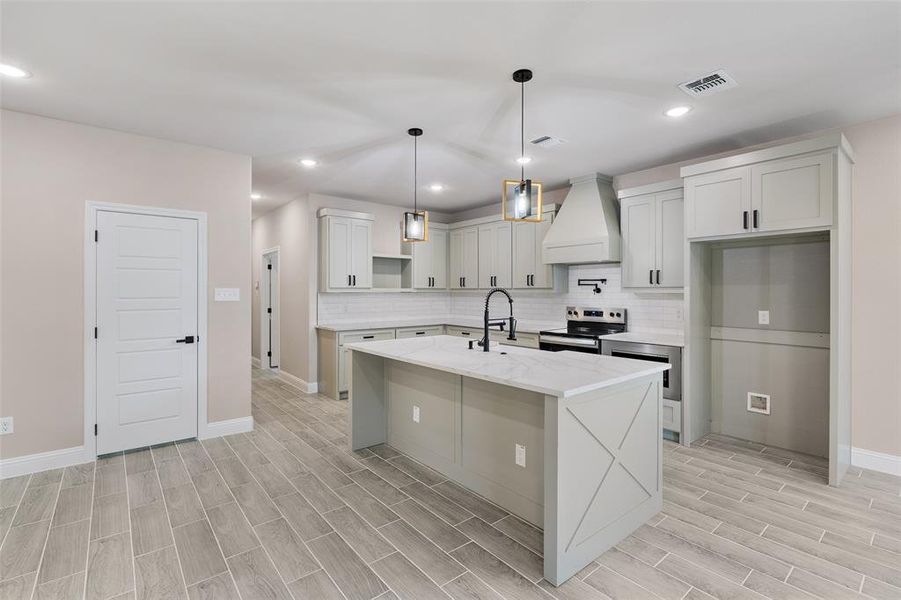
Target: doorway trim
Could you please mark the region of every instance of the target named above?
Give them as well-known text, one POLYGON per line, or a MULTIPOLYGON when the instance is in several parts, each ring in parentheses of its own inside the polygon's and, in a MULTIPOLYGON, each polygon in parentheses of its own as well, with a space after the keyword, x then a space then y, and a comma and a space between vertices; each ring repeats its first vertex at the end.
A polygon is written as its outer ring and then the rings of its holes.
POLYGON ((201 340, 198 344, 197 395, 197 439, 207 438, 208 422, 207 366, 208 322, 208 258, 207 213, 159 207, 88 201, 85 205, 84 236, 84 383, 84 449, 93 457, 97 457, 97 439, 94 433, 97 414, 97 345, 94 335, 94 328, 97 322, 97 248, 95 240, 95 232, 98 212, 103 211, 154 216, 171 217, 196 220, 198 224, 197 283, 197 334, 201 340))
MULTIPOLYGON (((267 346, 267 339, 266 334, 268 330, 267 314, 264 310, 262 288, 266 270, 267 256, 273 254, 277 255, 279 275, 275 292, 276 296, 279 300, 277 307, 279 312, 278 315, 278 323, 280 328, 281 320, 281 302, 280 293, 281 271, 280 246, 276 246, 262 250, 260 257, 260 367, 266 371, 280 372, 279 365, 274 368, 269 366, 269 360, 263 361, 263 351, 267 346)), ((281 338, 279 334, 278 339, 278 350, 277 355, 280 363, 281 362, 280 343, 281 338)))

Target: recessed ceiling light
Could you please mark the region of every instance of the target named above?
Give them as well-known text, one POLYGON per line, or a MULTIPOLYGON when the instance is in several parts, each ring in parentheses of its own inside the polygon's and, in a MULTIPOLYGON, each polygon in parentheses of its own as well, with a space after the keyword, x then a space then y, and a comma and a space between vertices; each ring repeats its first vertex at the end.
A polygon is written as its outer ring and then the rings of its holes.
POLYGON ((434 192, 438 192, 442 191, 444 188, 443 184, 438 183, 434 183, 429 186, 429 189, 434 192))
POLYGON ((0 75, 1 75, 13 78, 27 78, 31 77, 31 73, 19 67, 10 64, 0 63, 0 75))
POLYGON ((300 162, 303 166, 308 167, 313 167, 317 165, 318 163, 319 162, 313 159, 305 158, 307 159, 301 159, 300 162))
POLYGON ((251 193, 250 198, 253 200, 260 200, 262 197, 262 195, 258 193, 251 193))
POLYGON ((677 118, 683 116, 693 109, 689 106, 675 106, 665 111, 665 115, 669 117, 677 118))
POLYGON ((522 156, 518 158, 517 157, 516 162, 519 164, 527 164, 531 162, 531 157, 526 156, 522 156))

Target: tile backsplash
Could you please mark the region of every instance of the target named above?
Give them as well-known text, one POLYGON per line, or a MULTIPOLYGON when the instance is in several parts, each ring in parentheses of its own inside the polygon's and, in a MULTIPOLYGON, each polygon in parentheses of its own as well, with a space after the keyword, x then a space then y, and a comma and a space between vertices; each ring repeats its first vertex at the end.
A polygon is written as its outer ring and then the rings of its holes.
MULTIPOLYGON (((619 265, 575 265, 568 268, 568 291, 513 290, 515 315, 521 320, 538 321, 565 321, 565 306, 572 305, 611 308, 625 307, 628 311, 628 329, 640 331, 682 331, 684 303, 682 294, 637 293, 621 290, 621 271, 619 265), (601 285, 602 293, 596 295, 590 287, 577 286, 578 278, 606 278, 608 283, 601 285)), ((465 315, 475 317, 482 315, 485 290, 469 292, 461 291, 441 293, 432 292, 412 293, 322 293, 318 295, 318 318, 320 323, 339 323, 343 321, 377 320, 444 315, 465 315)), ((508 311, 506 299, 497 294, 492 300, 492 314, 503 315, 508 311)))

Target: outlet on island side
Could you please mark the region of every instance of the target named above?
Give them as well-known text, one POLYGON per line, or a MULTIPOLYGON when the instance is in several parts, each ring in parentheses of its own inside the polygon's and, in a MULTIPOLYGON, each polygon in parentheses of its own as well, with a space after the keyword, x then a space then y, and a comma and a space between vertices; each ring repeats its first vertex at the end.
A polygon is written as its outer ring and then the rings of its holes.
POLYGON ((526 467, 526 446, 519 444, 515 444, 515 464, 521 467, 526 467))
POLYGON ((420 421, 420 407, 416 405, 413 405, 413 413, 412 418, 415 423, 419 423, 420 421))
POLYGON ((14 433, 14 426, 13 417, 4 417, 0 419, 0 435, 14 433))
POLYGON ((768 325, 770 322, 770 316, 768 310, 759 310, 758 313, 758 325, 768 325))

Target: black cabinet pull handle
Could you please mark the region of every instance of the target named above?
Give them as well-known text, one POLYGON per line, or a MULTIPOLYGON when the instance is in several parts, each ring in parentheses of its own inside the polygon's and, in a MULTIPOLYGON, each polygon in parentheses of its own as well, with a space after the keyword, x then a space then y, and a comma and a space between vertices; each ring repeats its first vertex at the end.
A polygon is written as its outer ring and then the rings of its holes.
POLYGON ((352 280, 351 275, 348 275, 348 284, 346 285, 351 286, 352 284, 352 280))
POLYGON ((419 331, 415 332, 415 335, 423 335, 427 332, 423 331, 419 331))
POLYGON ((754 209, 753 212, 753 226, 755 229, 759 228, 759 213, 758 209, 754 209))
POLYGON ((195 341, 195 336, 191 335, 189 335, 184 338, 175 340, 177 344, 178 343, 193 344, 195 341))
POLYGON ((649 270, 649 284, 653 285, 654 281, 653 278, 653 270, 649 270))
POLYGON ((471 335, 470 332, 466 331, 462 331, 459 333, 463 336, 469 336, 471 335))
POLYGON ((748 211, 743 211, 743 228, 747 230, 749 227, 749 215, 748 211))
POLYGON ((656 284, 659 285, 660 285, 660 269, 656 270, 656 284))
POLYGON ((374 339, 375 336, 373 335, 366 335, 362 336, 362 339, 374 339))
POLYGON ((356 275, 353 275, 352 277, 353 283, 354 288, 356 285, 356 275))
POLYGON ((465 287, 465 281, 466 279, 465 275, 462 279, 463 287, 465 287))

